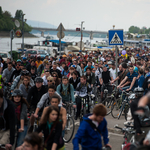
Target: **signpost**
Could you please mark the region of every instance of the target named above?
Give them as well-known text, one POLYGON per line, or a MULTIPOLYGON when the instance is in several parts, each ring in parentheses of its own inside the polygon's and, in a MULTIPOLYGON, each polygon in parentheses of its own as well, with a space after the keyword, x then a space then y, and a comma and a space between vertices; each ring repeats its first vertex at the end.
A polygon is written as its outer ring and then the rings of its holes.
POLYGON ((11 59, 12 57, 12 41, 14 37, 14 31, 13 28, 10 32, 11 45, 11 50, 10 48, 11 54, 11 59))
POLYGON ((116 53, 116 78, 118 75, 118 49, 117 45, 123 45, 124 44, 123 37, 123 30, 122 29, 116 30, 117 29, 113 30, 109 30, 109 45, 115 45, 116 53))
POLYGON ((61 54, 61 39, 64 38, 65 34, 63 31, 65 31, 65 29, 62 24, 61 22, 57 29, 58 33, 57 32, 57 36, 59 39, 59 44, 60 56, 61 54))

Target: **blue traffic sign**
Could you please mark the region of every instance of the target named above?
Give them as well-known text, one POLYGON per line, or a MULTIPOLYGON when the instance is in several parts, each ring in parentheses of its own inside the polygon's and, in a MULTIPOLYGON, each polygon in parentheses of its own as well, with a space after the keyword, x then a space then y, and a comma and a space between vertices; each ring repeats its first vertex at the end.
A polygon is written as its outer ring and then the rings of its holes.
POLYGON ((123 37, 123 30, 109 30, 109 45, 123 45, 124 44, 123 37))

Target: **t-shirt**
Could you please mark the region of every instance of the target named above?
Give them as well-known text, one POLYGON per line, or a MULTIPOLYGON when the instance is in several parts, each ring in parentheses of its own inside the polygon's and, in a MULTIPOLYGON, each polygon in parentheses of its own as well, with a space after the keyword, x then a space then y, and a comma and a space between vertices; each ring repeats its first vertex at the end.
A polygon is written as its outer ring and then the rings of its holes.
MULTIPOLYGON (((113 70, 111 67, 109 70, 111 73, 113 77, 113 80, 116 79, 116 68, 113 70)), ((119 73, 119 69, 117 67, 117 69, 119 73)))
POLYGON ((133 78, 138 76, 138 74, 134 71, 131 75, 129 71, 126 76, 127 76, 130 82, 132 82, 133 78))

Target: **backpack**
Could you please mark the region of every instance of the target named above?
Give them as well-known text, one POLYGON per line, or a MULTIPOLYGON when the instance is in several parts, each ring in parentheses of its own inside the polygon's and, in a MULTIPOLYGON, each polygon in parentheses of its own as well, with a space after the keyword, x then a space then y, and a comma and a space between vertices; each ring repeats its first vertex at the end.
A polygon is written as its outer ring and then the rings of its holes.
MULTIPOLYGON (((87 93, 90 92, 89 87, 89 83, 87 81, 86 85, 87 89, 87 93)), ((81 84, 81 82, 77 90, 80 91, 82 87, 81 84)))
MULTIPOLYGON (((64 94, 62 84, 60 84, 61 88, 60 89, 60 93, 63 95, 65 95, 65 92, 64 94)), ((71 90, 70 86, 71 86, 69 83, 67 90, 67 94, 70 94, 70 88, 71 90)))

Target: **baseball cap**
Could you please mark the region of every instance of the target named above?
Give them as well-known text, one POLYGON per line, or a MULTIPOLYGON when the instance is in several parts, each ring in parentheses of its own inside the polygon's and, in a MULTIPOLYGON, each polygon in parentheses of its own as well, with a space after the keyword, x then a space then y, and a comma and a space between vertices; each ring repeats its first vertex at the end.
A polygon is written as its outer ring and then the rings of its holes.
POLYGON ((26 60, 28 58, 24 57, 23 56, 23 60, 26 60))
POLYGON ((21 62, 20 58, 19 60, 18 58, 17 62, 21 62))

